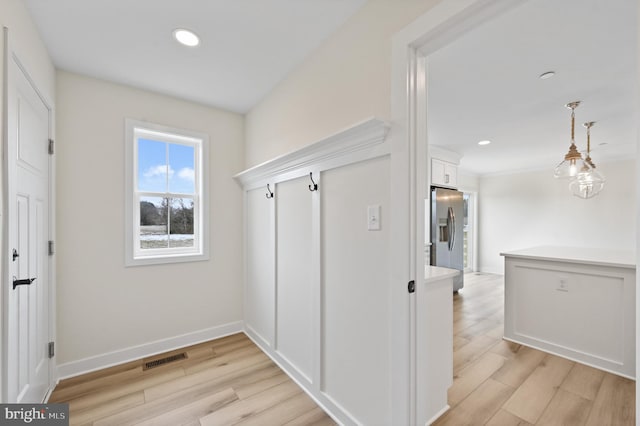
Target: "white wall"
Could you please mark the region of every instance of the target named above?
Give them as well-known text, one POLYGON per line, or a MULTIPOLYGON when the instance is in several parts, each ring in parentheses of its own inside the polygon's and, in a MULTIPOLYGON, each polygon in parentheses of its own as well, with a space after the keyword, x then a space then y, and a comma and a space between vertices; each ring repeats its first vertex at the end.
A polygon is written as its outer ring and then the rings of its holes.
POLYGON ((258 106, 251 110, 246 119, 246 167, 252 166, 321 139, 373 116, 386 120, 391 120, 391 36, 435 4, 437 0, 369 0, 354 16, 269 94, 258 106))
POLYGON ((66 364, 64 372, 74 372, 73 363, 86 358, 123 350, 125 357, 131 347, 204 330, 214 335, 218 329, 242 320, 242 191, 231 177, 242 168, 244 155, 243 142, 243 116, 157 94, 60 71, 57 78, 58 100, 57 185, 58 203, 58 310, 59 364, 66 364), (210 187, 211 207, 209 219, 211 244, 210 261, 124 268, 124 117, 207 133, 210 139, 210 187))
POLYGON ((458 185, 458 190, 465 192, 478 192, 480 183, 480 178, 478 175, 459 169, 457 175, 458 185))
POLYGON ((635 250, 636 244, 636 178, 635 161, 621 161, 598 164, 598 168, 607 178, 605 189, 596 197, 586 200, 573 196, 568 189, 568 182, 553 179, 553 169, 517 174, 485 176, 480 178, 479 208, 479 269, 484 272, 504 273, 504 263, 499 253, 504 251, 544 245, 608 248, 635 250))
POLYGON ((389 334, 391 325, 390 317, 388 277, 390 273, 390 157, 383 157, 324 172, 322 180, 322 298, 322 386, 324 392, 364 425, 391 424, 391 398, 389 386, 391 375, 389 334), (381 207, 379 231, 367 231, 367 206, 377 205, 381 207))
MULTIPOLYGON (((4 87, 2 83, 4 79, 4 35, 2 28, 6 26, 9 30, 9 35, 12 49, 18 54, 20 59, 43 96, 53 109, 55 105, 55 71, 45 46, 22 0, 1 0, 0 5, 0 100, 4 99, 4 87)), ((3 102, 0 102, 0 135, 4 135, 5 130, 3 102)), ((2 292, 0 292, 0 330, 2 330, 3 307, 2 292)), ((2 181, 4 160, 0 156, 0 187, 4 188, 2 181)), ((0 256, 4 257, 3 246, 0 244, 0 256)), ((4 401, 1 387, 0 385, 0 401, 4 401)), ((0 241, 5 240, 0 228, 0 241)), ((0 274, 4 274, 0 262, 0 274)), ((0 199, 0 207, 4 197, 3 195, 0 199)), ((2 378, 0 370, 0 384, 2 378)))
MULTIPOLYGON (((5 27, 9 29, 11 44, 14 51, 18 52, 21 61, 38 87, 45 99, 53 105, 55 97, 55 70, 45 46, 24 2, 20 0, 1 0, 0 5, 0 27, 5 27)), ((4 36, 0 31, 0 50, 4 50, 4 36)), ((1 77, 4 69, 0 69, 1 77)), ((4 88, 0 86, 0 94, 4 88)))

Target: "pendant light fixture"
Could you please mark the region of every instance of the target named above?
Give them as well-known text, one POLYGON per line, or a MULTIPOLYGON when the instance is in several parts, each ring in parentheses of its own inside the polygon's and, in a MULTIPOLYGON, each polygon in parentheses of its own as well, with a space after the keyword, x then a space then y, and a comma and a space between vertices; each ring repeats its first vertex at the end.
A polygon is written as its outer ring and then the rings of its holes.
POLYGON ((575 110, 579 105, 581 101, 576 101, 566 104, 567 108, 571 109, 571 142, 568 153, 565 156, 563 161, 555 168, 554 175, 555 178, 564 179, 570 179, 576 177, 580 169, 580 164, 582 157, 575 144, 575 110))
POLYGON ((581 198, 586 199, 594 197, 603 189, 605 181, 604 176, 598 172, 590 156, 590 129, 596 122, 587 122, 582 125, 587 129, 587 153, 580 170, 577 174, 574 180, 570 183, 569 187, 574 195, 581 198))

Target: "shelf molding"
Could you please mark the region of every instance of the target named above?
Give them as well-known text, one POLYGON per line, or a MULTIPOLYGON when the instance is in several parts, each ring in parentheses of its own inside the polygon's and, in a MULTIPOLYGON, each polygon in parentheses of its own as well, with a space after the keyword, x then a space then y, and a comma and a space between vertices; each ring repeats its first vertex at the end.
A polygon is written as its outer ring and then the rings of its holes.
POLYGON ((306 175, 309 171, 318 172, 345 165, 389 154, 390 150, 389 143, 385 143, 390 127, 388 123, 377 118, 370 118, 353 126, 294 151, 280 156, 248 169, 234 176, 235 180, 247 191, 271 183, 276 183, 306 175))

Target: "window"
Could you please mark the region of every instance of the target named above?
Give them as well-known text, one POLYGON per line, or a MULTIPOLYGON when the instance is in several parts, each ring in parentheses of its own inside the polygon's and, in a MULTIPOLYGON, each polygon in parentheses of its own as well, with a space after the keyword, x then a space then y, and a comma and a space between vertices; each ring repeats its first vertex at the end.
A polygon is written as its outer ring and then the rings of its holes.
POLYGON ((202 260, 208 259, 208 246, 206 216, 208 210, 207 181, 208 137, 203 134, 127 119, 125 124, 126 130, 126 261, 127 266, 202 260))

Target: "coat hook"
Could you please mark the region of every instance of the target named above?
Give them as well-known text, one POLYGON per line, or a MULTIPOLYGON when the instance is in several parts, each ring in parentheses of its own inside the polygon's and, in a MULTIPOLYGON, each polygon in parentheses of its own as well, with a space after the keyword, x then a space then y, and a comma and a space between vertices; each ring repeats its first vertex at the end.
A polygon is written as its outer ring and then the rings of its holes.
POLYGON ((267 199, 275 198, 274 197, 274 193, 271 191, 270 186, 271 185, 267 184, 267 190, 268 192, 269 193, 265 194, 267 199))
POLYGON ((312 172, 310 172, 309 176, 312 183, 312 184, 308 186, 310 191, 317 191, 318 187, 317 183, 315 183, 314 179, 313 181, 312 172))

